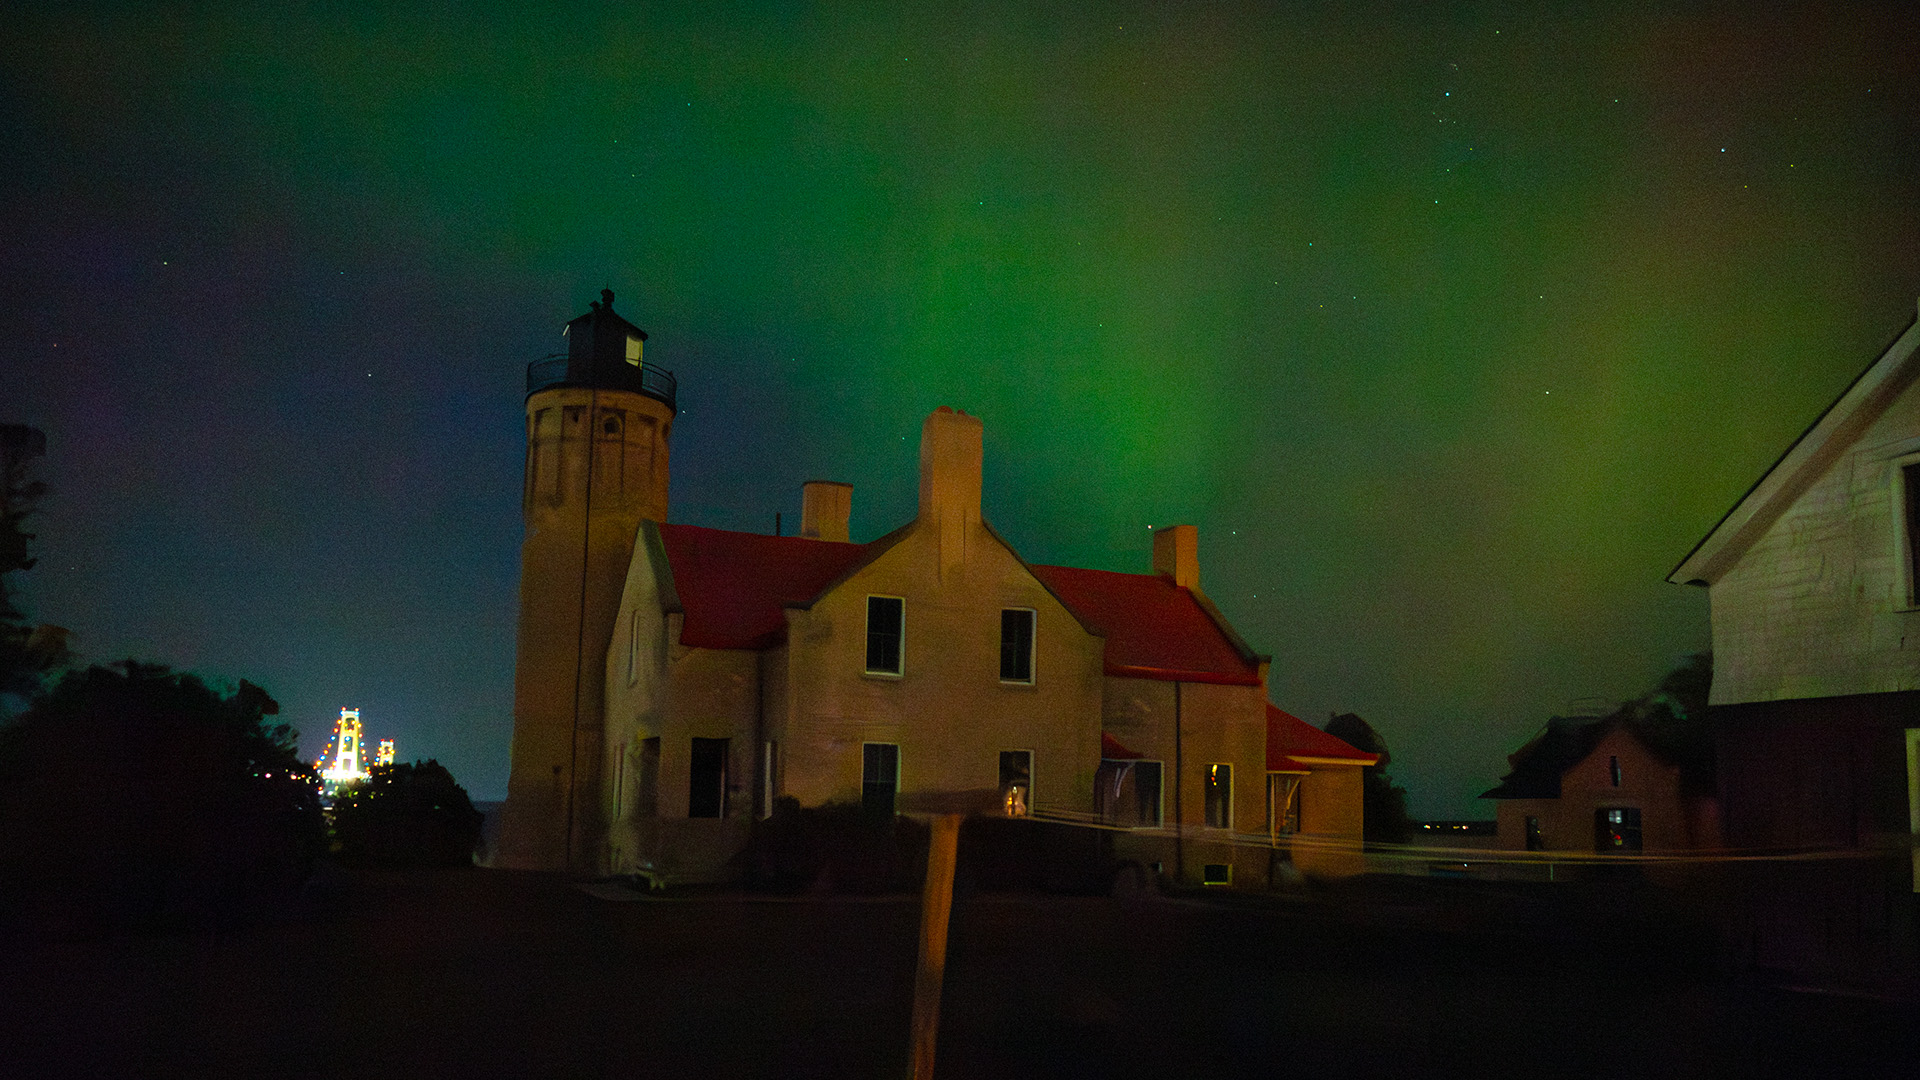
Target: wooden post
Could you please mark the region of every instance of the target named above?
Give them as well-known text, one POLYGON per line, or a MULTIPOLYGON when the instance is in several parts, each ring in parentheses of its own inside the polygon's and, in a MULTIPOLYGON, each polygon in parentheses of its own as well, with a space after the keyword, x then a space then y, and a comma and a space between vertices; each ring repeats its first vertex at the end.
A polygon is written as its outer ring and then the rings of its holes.
POLYGON ((912 1019, 911 1080, 932 1080, 936 1043, 959 832, 963 814, 945 813, 932 817, 927 875, 923 895, 923 909, 912 1019))

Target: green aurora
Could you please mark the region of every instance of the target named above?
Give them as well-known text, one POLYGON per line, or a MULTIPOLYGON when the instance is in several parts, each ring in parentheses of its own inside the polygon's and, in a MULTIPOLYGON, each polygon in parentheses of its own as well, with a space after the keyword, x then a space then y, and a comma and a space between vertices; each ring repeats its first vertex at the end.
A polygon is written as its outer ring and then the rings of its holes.
POLYGON ((1310 720, 1356 710, 1386 734, 1417 814, 1476 817, 1510 750, 1577 698, 1627 698, 1707 641, 1706 594, 1665 584, 1665 573, 1912 315, 1920 283, 1920 19, 1899 5, 1551 4, 948 5, 383 5, 46 7, 9 16, 0 118, 19 170, 5 181, 4 418, 47 427, 55 450, 32 598, 98 660, 129 653, 265 683, 316 747, 340 704, 400 724, 402 755, 438 756, 482 799, 505 791, 520 457, 518 366, 556 347, 559 326, 608 285, 683 387, 672 492, 676 521, 765 530, 811 477, 854 482, 856 540, 911 515, 918 421, 944 403, 986 420, 988 517, 1029 561, 1145 571, 1152 525, 1197 523, 1207 591, 1273 664, 1273 701, 1310 720), (125 465, 144 454, 206 498, 187 513, 125 465), (170 419, 215 414, 184 448, 170 419))

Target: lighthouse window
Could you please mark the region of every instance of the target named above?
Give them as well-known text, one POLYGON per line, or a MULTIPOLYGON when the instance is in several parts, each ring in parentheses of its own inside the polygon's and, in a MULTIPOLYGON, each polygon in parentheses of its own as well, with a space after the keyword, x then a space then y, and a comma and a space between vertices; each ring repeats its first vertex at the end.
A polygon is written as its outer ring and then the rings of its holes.
POLYGON ((627 336, 625 346, 625 359, 630 364, 638 366, 641 361, 641 342, 639 338, 634 336, 627 336))
POLYGON ((621 431, 621 422, 618 414, 608 414, 603 421, 603 432, 607 435, 618 435, 621 431))

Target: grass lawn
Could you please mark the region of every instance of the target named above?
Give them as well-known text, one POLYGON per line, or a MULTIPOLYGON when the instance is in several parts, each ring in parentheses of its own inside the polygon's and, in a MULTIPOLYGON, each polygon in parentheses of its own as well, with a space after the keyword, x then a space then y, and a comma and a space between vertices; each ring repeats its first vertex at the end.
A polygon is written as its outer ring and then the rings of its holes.
MULTIPOLYGON (((0 1075, 23 1076, 602 1077, 897 1077, 903 1075, 919 909, 915 897, 757 899, 736 894, 619 902, 598 898, 557 877, 492 870, 353 872, 329 914, 233 930, 110 941, 17 941, 0 964, 10 1006, 0 1012, 0 1075)), ((1716 970, 1716 944, 1686 927, 1579 921, 1539 902, 1414 883, 1326 892, 1313 901, 1118 900, 1016 894, 963 896, 956 901, 940 1042, 940 1074, 951 1077, 1463 1076, 1912 1076, 1920 1059, 1920 1033, 1911 1004, 1732 985, 1716 970)))

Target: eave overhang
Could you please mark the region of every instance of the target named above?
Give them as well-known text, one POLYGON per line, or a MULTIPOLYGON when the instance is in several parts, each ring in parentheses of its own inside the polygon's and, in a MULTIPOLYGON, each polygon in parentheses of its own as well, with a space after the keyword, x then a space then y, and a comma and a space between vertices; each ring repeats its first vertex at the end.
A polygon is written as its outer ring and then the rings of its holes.
POLYGON ((1804 494, 1914 380, 1920 369, 1915 350, 1920 347, 1920 319, 1913 321, 1796 440, 1666 578, 1670 583, 1709 586, 1719 580, 1800 496, 1804 494))

